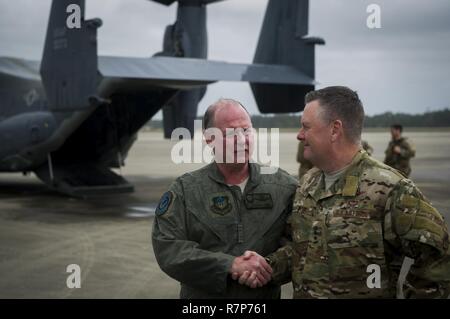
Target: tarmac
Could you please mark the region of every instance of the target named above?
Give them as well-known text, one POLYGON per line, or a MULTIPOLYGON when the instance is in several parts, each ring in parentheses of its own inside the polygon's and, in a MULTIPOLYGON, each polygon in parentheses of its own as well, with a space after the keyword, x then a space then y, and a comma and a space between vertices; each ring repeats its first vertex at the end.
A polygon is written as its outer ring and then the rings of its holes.
MULTIPOLYGON (((24 176, 20 174, 0 174, 0 298, 178 298, 179 284, 160 270, 153 253, 151 242, 151 233, 154 211, 160 197, 175 178, 183 173, 200 167, 205 164, 174 164, 171 158, 171 149, 177 142, 164 140, 160 131, 140 133, 137 141, 131 150, 121 174, 135 185, 135 192, 130 194, 99 196, 82 200, 68 197, 52 191, 32 174, 24 176), (81 288, 67 288, 68 273, 67 265, 76 264, 81 267, 81 288)), ((416 144, 417 156, 412 162, 412 178, 422 191, 449 221, 450 215, 450 130, 404 132, 416 144)), ((295 158, 297 149, 296 132, 280 132, 279 166, 296 176, 298 168, 295 158)), ((364 133, 363 137, 375 148, 374 157, 383 160, 384 150, 390 137, 386 131, 364 133)), ((292 298, 292 286, 288 284, 282 288, 282 298, 292 298)))

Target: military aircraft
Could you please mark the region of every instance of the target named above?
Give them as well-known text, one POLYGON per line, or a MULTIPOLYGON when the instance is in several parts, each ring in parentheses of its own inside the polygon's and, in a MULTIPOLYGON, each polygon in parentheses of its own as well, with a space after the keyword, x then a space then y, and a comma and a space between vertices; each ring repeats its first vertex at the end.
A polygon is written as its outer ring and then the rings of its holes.
POLYGON ((162 108, 166 138, 175 127, 186 127, 192 131, 198 104, 205 92, 207 85, 219 81, 245 81, 249 82, 259 109, 264 114, 302 111, 304 95, 314 88, 315 65, 314 67, 315 44, 324 44, 322 38, 308 37, 308 0, 269 0, 252 65, 207 60, 207 32, 206 23, 207 5, 221 0, 153 0, 167 6, 178 3, 176 22, 166 28, 162 51, 148 58, 97 56, 97 29, 103 24, 99 18, 84 20, 85 0, 53 0, 51 7, 42 61, 33 61, 10 57, 0 57, 0 172, 33 172, 53 189, 72 196, 83 196, 102 193, 133 191, 133 185, 110 169, 122 166, 129 150, 136 139, 138 130, 162 108), (75 27, 69 24, 73 6, 80 10, 80 24, 75 27))

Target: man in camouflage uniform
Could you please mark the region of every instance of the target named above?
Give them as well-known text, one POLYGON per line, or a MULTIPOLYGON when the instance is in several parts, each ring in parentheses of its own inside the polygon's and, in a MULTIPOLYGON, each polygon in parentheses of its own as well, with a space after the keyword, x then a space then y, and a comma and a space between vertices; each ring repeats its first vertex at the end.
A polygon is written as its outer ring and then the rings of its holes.
MULTIPOLYGON (((395 170, 372 158, 359 145, 364 116, 363 108, 356 92, 344 87, 329 87, 306 94, 306 105, 298 138, 305 143, 304 156, 316 166, 303 177, 296 192, 292 213, 288 221, 288 232, 291 236, 291 242, 266 258, 273 269, 273 281, 277 283, 293 282, 294 298, 395 298, 400 269, 405 256, 416 259, 408 274, 403 288, 405 297, 447 297, 449 293, 450 274, 449 241, 447 226, 442 216, 430 203, 413 183, 395 170)), ((240 283, 250 283, 249 272, 245 272, 239 279, 240 283)))
POLYGON ((410 159, 415 156, 415 149, 412 143, 406 137, 402 137, 402 133, 403 127, 399 124, 395 124, 391 126, 391 133, 392 139, 389 144, 385 152, 385 158, 384 163, 400 171, 405 177, 409 177, 411 172, 410 159))
MULTIPOLYGON (((206 132, 213 126, 219 130, 215 138, 224 140, 214 144, 215 161, 201 169, 179 177, 162 197, 157 209, 152 234, 153 248, 157 261, 164 272, 181 283, 180 298, 280 298, 280 286, 274 282, 262 287, 270 278, 271 268, 262 256, 244 252, 251 250, 263 255, 271 253, 280 247, 280 242, 288 216, 292 208, 292 202, 297 184, 296 180, 280 168, 267 174, 259 164, 249 162, 253 141, 252 125, 248 113, 237 101, 222 99, 208 108, 203 121, 206 132), (230 141, 235 144, 240 143, 245 146, 245 158, 240 162, 237 157, 236 150, 231 162, 224 160, 222 146, 230 141), (236 273, 240 274, 247 270, 258 274, 253 289, 240 285, 229 274, 236 273), (240 134, 228 136, 227 128, 242 130, 240 134)), ((211 146, 212 138, 205 133, 206 140, 211 146)))

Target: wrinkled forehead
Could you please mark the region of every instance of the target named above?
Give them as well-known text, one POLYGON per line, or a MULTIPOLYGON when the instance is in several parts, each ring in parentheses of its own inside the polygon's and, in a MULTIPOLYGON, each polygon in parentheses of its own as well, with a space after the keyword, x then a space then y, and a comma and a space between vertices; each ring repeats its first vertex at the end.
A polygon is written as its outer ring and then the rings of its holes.
POLYGON ((232 104, 228 104, 223 106, 219 106, 214 115, 214 123, 216 127, 221 129, 230 128, 247 128, 252 126, 250 117, 248 113, 239 105, 232 104))

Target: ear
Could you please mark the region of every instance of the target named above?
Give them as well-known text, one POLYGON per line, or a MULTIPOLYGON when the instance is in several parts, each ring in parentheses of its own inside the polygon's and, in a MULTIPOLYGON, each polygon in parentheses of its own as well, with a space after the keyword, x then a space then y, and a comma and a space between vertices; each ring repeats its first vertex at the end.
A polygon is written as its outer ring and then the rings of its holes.
POLYGON ((338 120, 334 120, 331 127, 331 141, 334 142, 338 140, 343 134, 343 128, 342 121, 338 120))
POLYGON ((216 143, 220 142, 220 138, 222 137, 222 132, 220 129, 216 128, 209 128, 203 131, 203 135, 208 146, 214 149, 214 148, 216 145, 216 143))
POLYGON ((213 144, 215 137, 216 136, 209 136, 204 133, 206 132, 203 132, 204 138, 205 138, 205 142, 206 142, 208 146, 212 147, 214 146, 214 142, 213 144))

